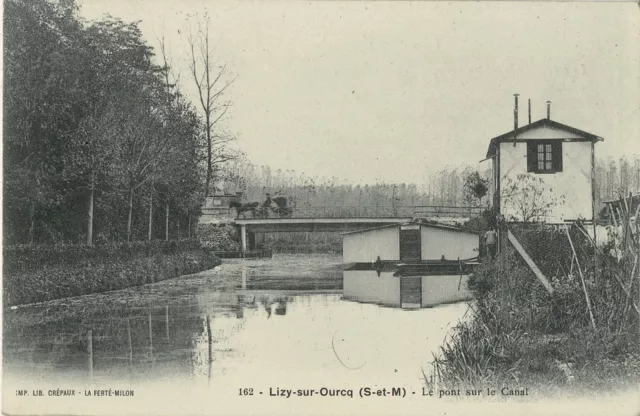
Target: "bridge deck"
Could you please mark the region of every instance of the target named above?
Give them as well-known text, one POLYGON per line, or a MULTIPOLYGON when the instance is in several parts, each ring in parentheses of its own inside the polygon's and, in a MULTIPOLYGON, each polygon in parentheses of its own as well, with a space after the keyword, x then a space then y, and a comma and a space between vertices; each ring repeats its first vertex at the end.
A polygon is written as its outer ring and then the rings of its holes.
POLYGON ((362 206, 350 207, 346 206, 332 207, 282 207, 275 209, 260 208, 245 213, 231 222, 240 227, 243 251, 247 249, 247 233, 298 232, 340 232, 353 231, 380 226, 408 222, 415 218, 438 218, 443 220, 458 221, 471 218, 481 214, 483 207, 427 206, 362 206))
POLYGON ((403 218, 407 217, 411 218, 420 217, 465 217, 470 218, 481 214, 483 207, 451 206, 332 206, 324 206, 322 207, 291 207, 271 208, 267 209, 261 208, 251 211, 244 212, 241 216, 243 219, 256 218, 256 219, 263 218, 403 218))
POLYGON ((352 231, 379 226, 408 222, 412 220, 412 217, 386 217, 382 218, 276 218, 236 219, 235 224, 244 228, 250 232, 307 232, 352 231))

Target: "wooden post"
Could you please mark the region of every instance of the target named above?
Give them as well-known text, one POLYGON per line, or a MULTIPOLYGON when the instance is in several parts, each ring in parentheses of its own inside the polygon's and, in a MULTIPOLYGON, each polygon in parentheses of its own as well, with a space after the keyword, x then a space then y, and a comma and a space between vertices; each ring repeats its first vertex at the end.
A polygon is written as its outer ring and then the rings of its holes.
POLYGON ((519 253, 523 258, 527 264, 550 294, 554 293, 553 292, 553 288, 550 283, 531 258, 510 230, 507 230, 507 237, 514 247, 519 253))
MULTIPOLYGON (((591 190, 592 218, 593 230, 594 242, 597 242, 597 224, 595 210, 595 201, 596 203, 595 190, 596 183, 595 176, 595 142, 591 141, 591 190)), ((598 275, 597 268, 598 260, 596 247, 594 247, 593 270, 595 279, 598 279, 598 275)))
POLYGON ((93 354, 92 330, 88 330, 87 335, 87 342, 88 364, 88 376, 90 381, 93 381, 93 369, 94 365, 93 354))
POLYGON ((611 218, 613 222, 614 227, 618 227, 616 218, 615 213, 612 207, 612 204, 607 204, 607 206, 609 210, 611 218))
POLYGON ((241 225, 240 228, 241 245, 241 249, 244 253, 247 249, 247 238, 246 225, 241 225))
POLYGON ((212 367, 212 337, 210 319, 208 314, 206 317, 207 334, 208 338, 208 380, 210 381, 211 377, 212 367))
POLYGON ((582 286, 586 300, 587 307, 594 332, 596 329, 596 325, 594 317, 592 311, 591 305, 584 278, 574 246, 571 238, 569 232, 568 228, 565 228, 566 233, 572 249, 573 255, 574 256, 581 280, 582 286))
POLYGON ((460 260, 459 256, 458 259, 460 275, 458 287, 458 291, 460 291, 460 288, 463 275, 462 270, 462 265, 460 261, 460 260))

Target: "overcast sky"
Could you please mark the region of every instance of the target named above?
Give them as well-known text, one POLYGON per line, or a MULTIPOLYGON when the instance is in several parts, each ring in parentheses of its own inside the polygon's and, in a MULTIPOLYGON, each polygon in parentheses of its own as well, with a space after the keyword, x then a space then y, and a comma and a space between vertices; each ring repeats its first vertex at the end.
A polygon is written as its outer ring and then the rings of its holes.
POLYGON ((489 139, 513 128, 513 93, 520 93, 520 124, 527 122, 527 98, 532 100, 534 121, 546 116, 545 100, 552 100, 552 119, 603 137, 596 149, 597 158, 640 152, 640 10, 635 3, 540 3, 490 2, 486 3, 378 2, 243 2, 144 0, 80 0, 82 16, 93 19, 107 12, 128 21, 140 20, 144 35, 153 46, 164 33, 175 66, 182 69, 182 83, 192 92, 192 81, 186 72, 188 17, 209 12, 220 61, 228 64, 237 78, 228 96, 235 105, 226 126, 238 136, 238 145, 253 163, 302 172, 312 176, 335 176, 353 182, 423 182, 427 175, 447 165, 467 164, 486 169, 477 162, 484 158, 489 139))

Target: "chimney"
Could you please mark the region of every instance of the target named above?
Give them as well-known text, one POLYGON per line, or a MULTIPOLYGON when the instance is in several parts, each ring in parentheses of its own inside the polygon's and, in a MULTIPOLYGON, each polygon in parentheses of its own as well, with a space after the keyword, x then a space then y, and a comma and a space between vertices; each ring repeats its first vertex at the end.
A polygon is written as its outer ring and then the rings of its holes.
POLYGON ((518 128, 518 98, 519 94, 515 93, 517 94, 514 94, 515 101, 514 112, 514 144, 513 142, 514 148, 516 145, 517 134, 516 132, 518 128))
POLYGON ((530 126, 531 122, 531 99, 528 99, 528 123, 530 126))
POLYGON ((546 102, 547 106, 547 119, 550 120, 551 103, 551 101, 548 101, 546 102))
POLYGON ((518 98, 519 94, 514 94, 515 101, 514 112, 514 130, 517 130, 518 126, 518 98))

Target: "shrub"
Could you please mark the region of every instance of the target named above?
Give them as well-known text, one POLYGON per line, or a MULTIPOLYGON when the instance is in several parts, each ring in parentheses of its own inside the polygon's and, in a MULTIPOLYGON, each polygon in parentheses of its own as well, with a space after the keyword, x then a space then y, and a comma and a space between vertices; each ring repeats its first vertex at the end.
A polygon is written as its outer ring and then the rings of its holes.
POLYGON ((621 260, 604 255, 575 227, 569 232, 578 257, 576 262, 565 232, 539 224, 534 226, 525 225, 509 227, 551 283, 555 291, 550 295, 517 253, 508 244, 496 260, 480 265, 469 279, 468 286, 475 296, 473 319, 457 326, 433 362, 433 373, 428 381, 450 386, 508 383, 540 387, 574 382, 582 387, 598 388, 612 387, 614 382, 640 382, 640 347, 637 342, 638 330, 637 294, 640 281, 635 277, 640 257, 637 242, 630 238, 621 260), (595 330, 586 302, 585 289, 589 297, 595 330), (594 269, 594 255, 597 260, 597 274, 594 269))
POLYGON ((229 225, 219 226, 212 224, 203 224, 198 226, 197 233, 198 239, 203 247, 217 251, 236 251, 240 249, 239 237, 234 227, 229 225))
POLYGON ((163 242, 157 241, 95 247, 71 246, 32 247, 24 246, 5 248, 5 258, 9 260, 5 265, 3 300, 5 305, 13 305, 45 301, 60 298, 120 289, 159 281, 205 270, 220 264, 219 259, 202 249, 197 241, 190 240, 163 242))

